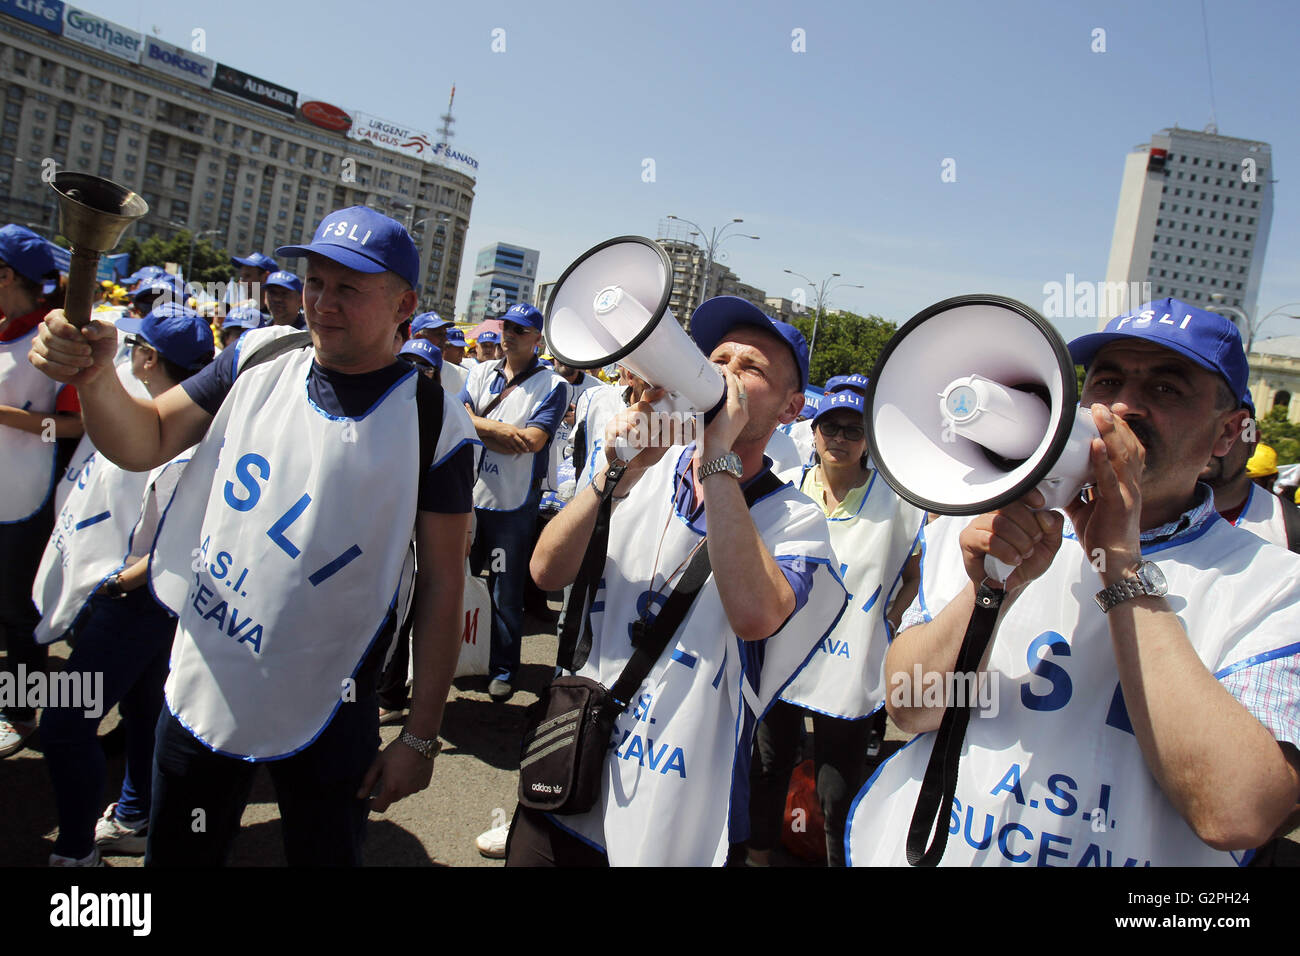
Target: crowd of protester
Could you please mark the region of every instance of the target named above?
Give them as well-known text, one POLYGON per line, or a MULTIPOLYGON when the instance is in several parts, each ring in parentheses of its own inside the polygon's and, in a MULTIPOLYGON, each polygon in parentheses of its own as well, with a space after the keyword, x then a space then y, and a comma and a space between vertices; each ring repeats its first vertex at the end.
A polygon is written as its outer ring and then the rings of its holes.
POLYGON ((868 442, 865 368, 832 378, 813 407, 803 335, 738 297, 710 298, 691 316, 690 333, 724 378, 726 398, 686 444, 641 428, 662 392, 627 368, 583 371, 547 357, 540 310, 517 303, 475 337, 435 312, 415 313, 418 252, 402 225, 362 206, 330 213, 308 243, 264 253, 232 258, 232 294, 220 303, 189 300, 184 283, 154 264, 102 287, 85 332, 63 315, 63 281, 44 239, 16 224, 0 228, 0 612, 8 675, 48 671, 51 643, 70 644, 64 672, 99 688, 97 709, 53 699, 40 710, 7 702, 0 716, 0 758, 20 752, 38 731, 59 814, 51 866, 99 866, 104 856, 145 853, 149 865, 222 864, 259 762, 272 769, 290 864, 360 864, 366 816, 429 784, 445 698, 459 663, 465 579, 480 578, 490 591, 490 654, 479 675, 492 703, 515 696, 527 613, 561 635, 555 673, 616 686, 645 636, 702 560, 702 584, 614 723, 594 804, 578 812, 541 812, 522 800, 513 820, 478 837, 479 852, 514 865, 771 865, 787 831, 791 773, 800 752, 812 760, 816 799, 827 865, 900 864, 929 749, 952 692, 911 693, 923 675, 952 673, 992 555, 1015 569, 1000 589, 997 637, 981 668, 1001 691, 995 711, 972 721, 950 816, 948 864, 1266 863, 1295 821, 1300 784, 1300 558, 1300 510, 1273 491, 1278 457, 1257 438, 1242 341, 1227 319, 1171 299, 1149 304, 1070 344, 1096 426, 1092 490, 1061 513, 1042 509, 1038 492, 976 518, 927 515, 882 481, 868 442), (115 705, 125 730, 126 778, 108 807, 99 721, 115 705), (889 715, 914 740, 867 779, 889 715), (401 735, 380 752, 378 725, 402 724, 401 735), (201 834, 188 825, 196 806, 208 814, 201 834))

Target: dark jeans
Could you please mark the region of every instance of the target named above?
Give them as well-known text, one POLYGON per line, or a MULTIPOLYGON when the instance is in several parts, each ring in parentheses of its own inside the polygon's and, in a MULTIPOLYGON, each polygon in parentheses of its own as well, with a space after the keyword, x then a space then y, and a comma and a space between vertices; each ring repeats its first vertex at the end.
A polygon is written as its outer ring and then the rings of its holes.
POLYGON ((551 823, 543 813, 518 805, 507 840, 506 867, 609 867, 608 859, 604 853, 551 823))
POLYGON ((90 610, 76 629, 74 649, 63 672, 100 675, 99 716, 87 717, 87 707, 45 708, 40 719, 42 745, 55 793, 60 830, 54 848, 54 853, 80 860, 93 850, 95 823, 102 808, 107 764, 96 734, 104 712, 119 703, 126 740, 126 770, 116 813, 119 820, 138 820, 149 815, 155 730, 161 707, 175 620, 153 600, 146 588, 137 589, 118 601, 104 596, 92 598, 90 610))
MULTIPOLYGON (((865 779, 866 751, 872 728, 873 719, 846 720, 812 712, 817 792, 824 816, 828 867, 844 867, 844 829, 849 806, 865 779)), ((779 842, 795 752, 798 745, 804 717, 808 712, 778 699, 755 732, 755 751, 751 774, 750 820, 751 830, 749 845, 756 850, 770 850, 779 842)))
MULTIPOLYGON (((0 666, 5 671, 16 675, 18 665, 24 665, 26 673, 47 671, 48 646, 35 643, 34 629, 41 618, 32 600, 33 582, 53 526, 53 491, 49 498, 39 512, 24 521, 0 525, 0 633, 7 653, 0 666)), ((8 707, 2 713, 15 722, 29 722, 35 720, 35 708, 8 707)))
POLYGON ((470 558, 471 573, 478 574, 487 568, 493 603, 493 611, 489 679, 512 682, 520 663, 524 593, 536 524, 540 497, 535 491, 520 509, 509 512, 476 509, 477 527, 470 558))
MULTIPOLYGON (((323 733, 307 748, 285 759, 267 762, 277 796, 287 860, 290 866, 360 866, 369 800, 354 796, 379 749, 378 703, 373 690, 356 701, 341 704, 323 733)), ((164 709, 158 722, 152 804, 146 866, 224 866, 250 792, 257 764, 213 753, 164 709)))

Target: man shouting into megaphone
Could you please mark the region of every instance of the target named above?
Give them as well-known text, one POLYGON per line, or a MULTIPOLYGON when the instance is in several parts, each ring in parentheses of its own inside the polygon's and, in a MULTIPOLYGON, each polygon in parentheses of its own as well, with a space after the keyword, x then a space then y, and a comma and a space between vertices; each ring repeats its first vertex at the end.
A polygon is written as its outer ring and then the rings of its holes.
POLYGON ((916 686, 929 680, 952 691, 957 655, 989 554, 1012 567, 983 676, 998 698, 967 730, 955 795, 938 822, 949 833, 945 865, 1242 865, 1282 827, 1300 795, 1300 559, 1218 518, 1210 489, 1196 480, 1211 455, 1225 455, 1251 414, 1245 354, 1236 328, 1224 317, 1167 298, 1144 306, 1069 344, 1071 358, 1088 368, 1082 397, 1101 435, 1091 445, 1093 494, 1066 507, 1068 519, 1046 510, 1037 490, 989 515, 938 519, 925 529, 921 588, 886 658, 889 711, 902 729, 920 734, 863 789, 851 814, 848 847, 851 865, 903 864, 909 822, 945 702, 916 686))

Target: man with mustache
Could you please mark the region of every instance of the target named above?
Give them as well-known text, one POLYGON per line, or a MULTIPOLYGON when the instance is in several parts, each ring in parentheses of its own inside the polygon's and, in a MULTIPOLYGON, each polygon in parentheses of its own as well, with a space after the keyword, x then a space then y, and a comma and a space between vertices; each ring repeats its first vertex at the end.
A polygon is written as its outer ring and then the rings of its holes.
MULTIPOLYGON (((1012 566, 983 670, 998 692, 997 711, 969 721, 953 805, 941 809, 939 822, 951 835, 941 862, 947 865, 1241 865, 1280 828, 1300 797, 1300 559, 1219 519, 1210 490, 1196 480, 1208 459, 1228 454, 1250 411, 1243 405, 1248 371, 1239 335, 1228 319, 1167 298, 1147 305, 1070 344, 1071 357, 1088 368, 1083 394, 1100 436, 1091 442, 1092 494, 1067 506, 1068 527, 1059 513, 1044 511, 1038 490, 990 515, 939 519, 925 529, 921 591, 905 617, 884 665, 891 688, 924 673, 952 673, 989 554, 1012 566)), ((890 695, 888 709, 902 729, 922 735, 892 759, 859 797, 849 820, 852 864, 902 864, 908 827, 944 703, 890 695)))

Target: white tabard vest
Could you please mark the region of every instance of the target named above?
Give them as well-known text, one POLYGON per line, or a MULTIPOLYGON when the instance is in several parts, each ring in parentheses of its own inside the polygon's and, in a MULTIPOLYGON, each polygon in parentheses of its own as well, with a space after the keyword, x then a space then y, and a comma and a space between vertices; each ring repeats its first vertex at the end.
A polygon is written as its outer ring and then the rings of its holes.
MULTIPOLYGON (((506 454, 484 447, 473 494, 474 507, 488 510, 514 511, 523 505, 530 491, 536 454, 548 454, 547 446, 535 454, 506 454)), ((564 381, 553 372, 543 368, 512 390, 487 418, 522 428, 555 389, 566 387, 564 381)), ((488 390, 498 368, 503 367, 504 360, 480 363, 471 371, 466 388, 472 398, 477 415, 496 398, 488 390)))
POLYGON ((773 462, 772 470, 779 478, 796 483, 801 480, 806 459, 801 458, 798 446, 789 434, 777 429, 773 433, 765 449, 765 453, 773 462))
POLYGON ((169 462, 149 472, 127 472, 92 451, 59 514, 35 578, 32 597, 43 616, 35 631, 36 640, 44 645, 59 639, 77 620, 93 594, 108 577, 124 569, 126 558, 132 551, 134 533, 139 524, 147 490, 169 467, 183 468, 193 450, 188 449, 169 462))
MULTIPOLYGON (((178 720, 214 751, 254 760, 278 759, 298 751, 315 739, 334 713, 394 603, 416 516, 418 455, 415 371, 411 370, 364 415, 356 419, 329 416, 310 401, 306 390, 312 350, 299 348, 239 375, 182 477, 163 522, 150 567, 157 598, 179 616, 166 691, 167 705, 178 720)), ((249 355, 276 331, 268 328, 244 334, 240 355, 249 355)))
POLYGON ((780 426, 776 431, 788 436, 794 443, 798 450, 801 465, 812 464, 815 450, 815 440, 811 419, 803 419, 790 424, 780 426))
POLYGON ((1247 502, 1234 525, 1253 533, 1267 541, 1283 548, 1288 548, 1281 499, 1252 482, 1249 488, 1247 502))
MULTIPOLYGON (((68 465, 54 488, 56 513, 62 510, 72 489, 83 480, 83 470, 96 454, 96 450, 88 434, 83 434, 68 465)), ((148 390, 132 373, 130 350, 122 346, 113 362, 119 378, 128 394, 146 400, 151 399, 148 390)))
POLYGON ((580 396, 575 408, 575 431, 578 422, 584 422, 585 457, 582 472, 575 475, 575 494, 594 479, 597 467, 605 459, 601 453, 604 446, 605 427, 614 416, 628 407, 623 398, 626 387, 607 385, 588 390, 580 396))
MULTIPOLYGON (((1103 586, 1077 541, 1066 539, 1047 574, 1030 584, 1010 609, 994 638, 985 693, 969 721, 954 800, 943 820, 950 834, 941 865, 1046 866, 1234 865, 1249 855, 1215 851, 1197 837, 1160 789, 1144 760, 1121 695, 1106 617, 1091 598, 1103 586)), ((1300 653, 1300 559, 1214 517, 1188 534, 1143 550, 1146 558, 1157 563, 1169 583, 1168 599, 1205 666, 1218 678, 1268 660, 1300 653)), ((856 798, 848 823, 845 852, 851 865, 904 865, 908 827, 936 734, 921 734, 883 765, 856 798)), ((931 619, 967 582, 957 538, 971 518, 942 518, 925 527, 921 593, 914 605, 931 619)), ((1300 706, 1293 700, 1278 702, 1280 708, 1300 706)))
MULTIPOLYGON (((748 806, 729 806, 734 773, 744 773, 742 756, 752 744, 752 728, 840 616, 845 600, 821 510, 788 484, 754 504, 750 514, 765 544, 775 557, 802 555, 814 568, 808 602, 762 647, 746 647, 729 626, 713 577, 707 579, 678 630, 615 727, 600 803, 586 814, 550 818, 604 849, 612 865, 721 865, 727 856, 730 815, 748 813, 748 806), (763 665, 756 676, 751 663, 761 652, 763 665)), ((650 596, 691 553, 702 537, 673 513, 673 475, 683 449, 675 447, 643 475, 628 497, 613 510, 604 582, 592 605, 593 642, 588 662, 578 673, 613 687, 631 653, 629 626, 651 601, 657 614, 668 594, 650 596), (660 533, 666 527, 657 568, 651 581, 660 533)))
MULTIPOLYGON (((0 426, 0 460, 3 464, 3 479, 0 483, 0 524, 15 523, 28 519, 41 509, 55 485, 57 442, 42 440, 42 435, 7 426, 0 426)), ((0 343, 0 404, 28 411, 53 413, 59 391, 63 386, 34 368, 28 360, 28 353, 39 330, 38 326, 19 338, 0 343)))
MULTIPOLYGON (((823 639, 809 662, 782 695, 782 700, 832 716, 854 719, 870 715, 883 703, 885 691, 883 665, 889 639, 885 610, 919 533, 924 513, 898 497, 876 472, 871 473, 864 498, 854 516, 827 519, 834 551, 840 562, 840 573, 849 592, 848 607, 833 632, 823 639)), ((802 490, 811 497, 812 469, 808 469, 802 490)))

